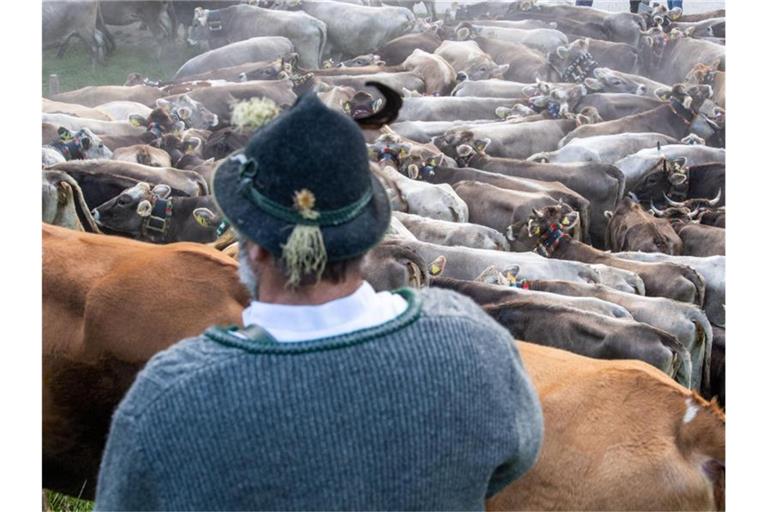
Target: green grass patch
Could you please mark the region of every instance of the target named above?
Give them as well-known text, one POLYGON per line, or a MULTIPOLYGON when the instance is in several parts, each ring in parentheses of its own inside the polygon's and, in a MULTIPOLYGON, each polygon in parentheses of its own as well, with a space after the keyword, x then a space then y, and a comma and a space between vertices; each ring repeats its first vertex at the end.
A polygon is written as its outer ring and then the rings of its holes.
POLYGON ((47 97, 49 74, 58 74, 61 92, 68 91, 91 85, 123 85, 129 73, 136 72, 154 80, 168 80, 183 63, 198 53, 199 49, 189 48, 181 43, 163 47, 161 51, 155 46, 118 45, 113 54, 106 59, 106 65, 92 66, 89 53, 82 44, 74 40, 62 58, 56 58, 56 49, 43 51, 42 80, 42 94, 47 97))
POLYGON ((94 507, 94 502, 76 498, 63 494, 50 491, 46 491, 46 493, 51 510, 55 512, 92 512, 94 507))

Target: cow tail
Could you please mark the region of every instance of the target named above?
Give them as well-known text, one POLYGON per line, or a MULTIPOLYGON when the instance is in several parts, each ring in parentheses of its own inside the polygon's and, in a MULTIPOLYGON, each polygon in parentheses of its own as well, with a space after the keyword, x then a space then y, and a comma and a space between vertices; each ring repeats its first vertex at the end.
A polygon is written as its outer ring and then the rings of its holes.
POLYGON ((325 23, 319 20, 317 21, 319 22, 318 26, 320 30, 320 42, 318 50, 318 59, 317 68, 320 68, 322 61, 327 41, 327 27, 325 23))
POLYGON ((684 269, 684 276, 695 285, 696 291, 695 304, 700 307, 702 307, 704 303, 705 293, 705 283, 701 275, 694 269, 688 266, 683 265, 684 269))
POLYGON ((691 320, 694 324, 696 329, 696 343, 702 342, 704 345, 704 360, 702 368, 701 385, 701 390, 706 390, 710 389, 710 376, 711 358, 713 339, 713 331, 712 326, 703 310, 697 307, 692 308, 691 320))
POLYGON ((70 180, 66 180, 66 183, 71 187, 73 194, 76 213, 83 227, 87 232, 94 233, 102 233, 95 221, 88 206, 85 201, 83 192, 78 183, 73 179, 70 180))
POLYGON ((616 199, 614 203, 614 207, 624 197, 626 185, 626 177, 622 171, 617 167, 613 165, 608 165, 606 169, 606 173, 611 177, 617 180, 618 184, 616 199))

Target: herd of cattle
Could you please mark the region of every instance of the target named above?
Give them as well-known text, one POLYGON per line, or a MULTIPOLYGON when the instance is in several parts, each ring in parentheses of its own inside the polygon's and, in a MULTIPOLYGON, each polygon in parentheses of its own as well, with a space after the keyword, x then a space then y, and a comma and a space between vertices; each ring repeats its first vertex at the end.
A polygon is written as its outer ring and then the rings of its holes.
POLYGON ((243 122, 244 112, 259 114, 261 123, 312 89, 329 105, 359 121, 368 142, 372 169, 389 192, 394 212, 390 232, 365 260, 364 275, 378 289, 432 286, 454 289, 471 297, 514 335, 545 409, 545 441, 537 466, 487 503, 490 509, 720 509, 724 508, 725 440, 725 11, 688 15, 659 6, 648 14, 615 13, 545 1, 455 3, 439 14, 433 2, 424 2, 430 17, 414 16, 413 1, 355 2, 300 0, 260 0, 249 2, 78 2, 63 17, 60 2, 44 3, 44 25, 54 46, 78 36, 90 45, 97 61, 107 57, 115 42, 106 25, 141 20, 158 40, 177 37, 208 49, 182 65, 168 82, 130 72, 124 85, 86 87, 44 98, 42 119, 44 391, 44 487, 75 495, 91 496, 112 412, 138 371, 154 353, 213 324, 236 324, 249 298, 237 279, 237 243, 210 194, 212 175, 219 161, 242 148, 259 123, 243 122))

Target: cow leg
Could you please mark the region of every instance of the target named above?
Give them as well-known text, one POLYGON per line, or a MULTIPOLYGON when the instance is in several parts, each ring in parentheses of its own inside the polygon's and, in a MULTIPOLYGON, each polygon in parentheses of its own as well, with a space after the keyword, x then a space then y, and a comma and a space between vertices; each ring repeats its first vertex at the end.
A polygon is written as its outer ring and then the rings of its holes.
POLYGON ((71 33, 61 44, 57 53, 56 57, 58 58, 62 58, 68 47, 70 42, 73 37, 80 37, 79 34, 75 33, 71 33))
POLYGON ((106 55, 111 55, 116 48, 116 44, 114 38, 111 33, 108 29, 103 19, 101 8, 99 7, 96 20, 96 30, 101 32, 106 43, 106 55))

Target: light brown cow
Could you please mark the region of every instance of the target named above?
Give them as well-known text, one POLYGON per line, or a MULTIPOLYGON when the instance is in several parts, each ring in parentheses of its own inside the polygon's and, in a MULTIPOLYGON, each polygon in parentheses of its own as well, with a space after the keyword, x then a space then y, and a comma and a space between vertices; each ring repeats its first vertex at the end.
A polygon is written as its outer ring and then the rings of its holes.
POLYGON ((540 397, 544 414, 545 436, 539 459, 531 470, 486 503, 489 510, 724 510, 725 460, 725 417, 718 407, 678 384, 658 370, 640 361, 599 360, 587 358, 553 348, 520 342, 518 346, 526 368, 540 397))
POLYGON ((113 153, 112 160, 132 162, 153 167, 172 167, 171 157, 165 150, 145 144, 141 144, 118 148, 113 153))
POLYGON ((153 245, 117 237, 82 233, 54 226, 43 225, 43 487, 88 498, 93 496, 99 463, 113 410, 134 379, 136 373, 152 355, 183 338, 199 334, 211 324, 239 324, 242 309, 248 302, 248 294, 239 284, 236 261, 212 248, 192 243, 153 245))

